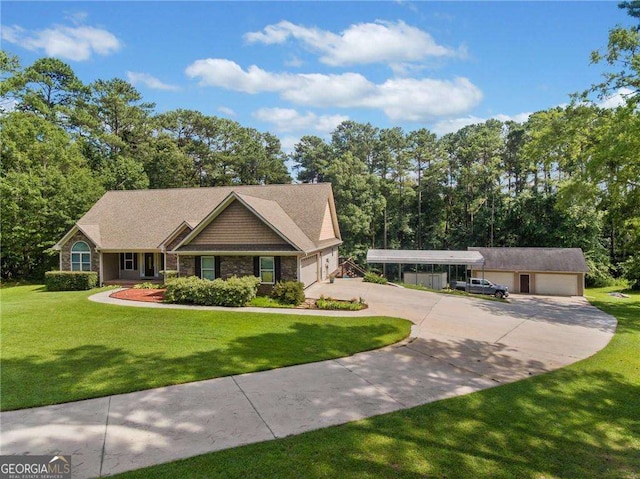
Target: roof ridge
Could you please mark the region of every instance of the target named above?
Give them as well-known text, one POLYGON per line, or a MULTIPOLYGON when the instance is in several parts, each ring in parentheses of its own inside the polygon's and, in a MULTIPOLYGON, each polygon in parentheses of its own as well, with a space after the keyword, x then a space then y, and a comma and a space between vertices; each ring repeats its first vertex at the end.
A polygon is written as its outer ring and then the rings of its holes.
POLYGON ((254 185, 231 185, 209 186, 180 187, 174 188, 147 188, 124 190, 107 190, 104 194, 112 193, 116 193, 153 192, 167 191, 188 190, 203 190, 222 189, 227 188, 233 191, 237 188, 243 189, 248 188, 266 188, 300 186, 316 187, 319 186, 331 186, 331 182, 324 182, 320 183, 294 183, 276 184, 254 185))

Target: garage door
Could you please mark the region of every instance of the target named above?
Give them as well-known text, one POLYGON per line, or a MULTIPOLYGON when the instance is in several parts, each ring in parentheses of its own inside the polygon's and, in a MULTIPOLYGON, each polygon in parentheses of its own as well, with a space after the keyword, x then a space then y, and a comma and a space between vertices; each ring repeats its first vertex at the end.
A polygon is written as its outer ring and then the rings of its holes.
POLYGON ((578 294, 578 283, 576 275, 562 274, 535 274, 535 293, 538 294, 556 295, 563 296, 573 296, 578 294))
POLYGON ((498 272, 485 272, 484 277, 490 281, 494 283, 506 286, 510 292, 514 291, 514 273, 498 272))
POLYGON ((317 255, 313 255, 308 257, 301 260, 301 282, 303 282, 306 288, 317 281, 317 255))

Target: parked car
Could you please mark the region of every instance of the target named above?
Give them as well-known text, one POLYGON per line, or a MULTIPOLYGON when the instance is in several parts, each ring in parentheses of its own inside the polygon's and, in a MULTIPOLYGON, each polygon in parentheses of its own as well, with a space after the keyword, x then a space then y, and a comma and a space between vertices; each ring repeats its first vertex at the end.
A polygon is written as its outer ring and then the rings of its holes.
POLYGON ((509 296, 508 287, 493 283, 487 279, 477 278, 470 278, 468 282, 460 281, 452 281, 450 284, 451 289, 464 291, 472 293, 492 295, 498 298, 505 298, 509 296))

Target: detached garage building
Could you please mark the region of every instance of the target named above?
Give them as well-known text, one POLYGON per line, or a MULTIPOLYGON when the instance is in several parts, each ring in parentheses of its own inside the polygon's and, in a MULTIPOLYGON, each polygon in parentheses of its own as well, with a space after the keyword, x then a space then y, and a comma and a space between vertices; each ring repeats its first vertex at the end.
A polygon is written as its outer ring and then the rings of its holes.
MULTIPOLYGON (((580 296, 584 295, 585 278, 588 268, 582 250, 578 248, 502 248, 468 247, 469 251, 478 251, 485 258, 484 271, 484 277, 493 282, 507 286, 510 292, 546 295, 571 296, 580 296)), ((471 276, 482 277, 483 272, 474 268, 471 276)))

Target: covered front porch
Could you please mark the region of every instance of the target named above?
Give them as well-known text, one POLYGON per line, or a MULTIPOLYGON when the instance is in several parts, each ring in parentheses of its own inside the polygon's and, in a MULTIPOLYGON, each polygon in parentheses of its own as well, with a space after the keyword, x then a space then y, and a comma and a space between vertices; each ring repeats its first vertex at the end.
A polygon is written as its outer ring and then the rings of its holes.
POLYGON ((163 283, 163 274, 161 273, 165 268, 165 257, 164 253, 157 251, 102 251, 100 254, 100 273, 101 283, 105 285, 134 285, 142 282, 163 283))

